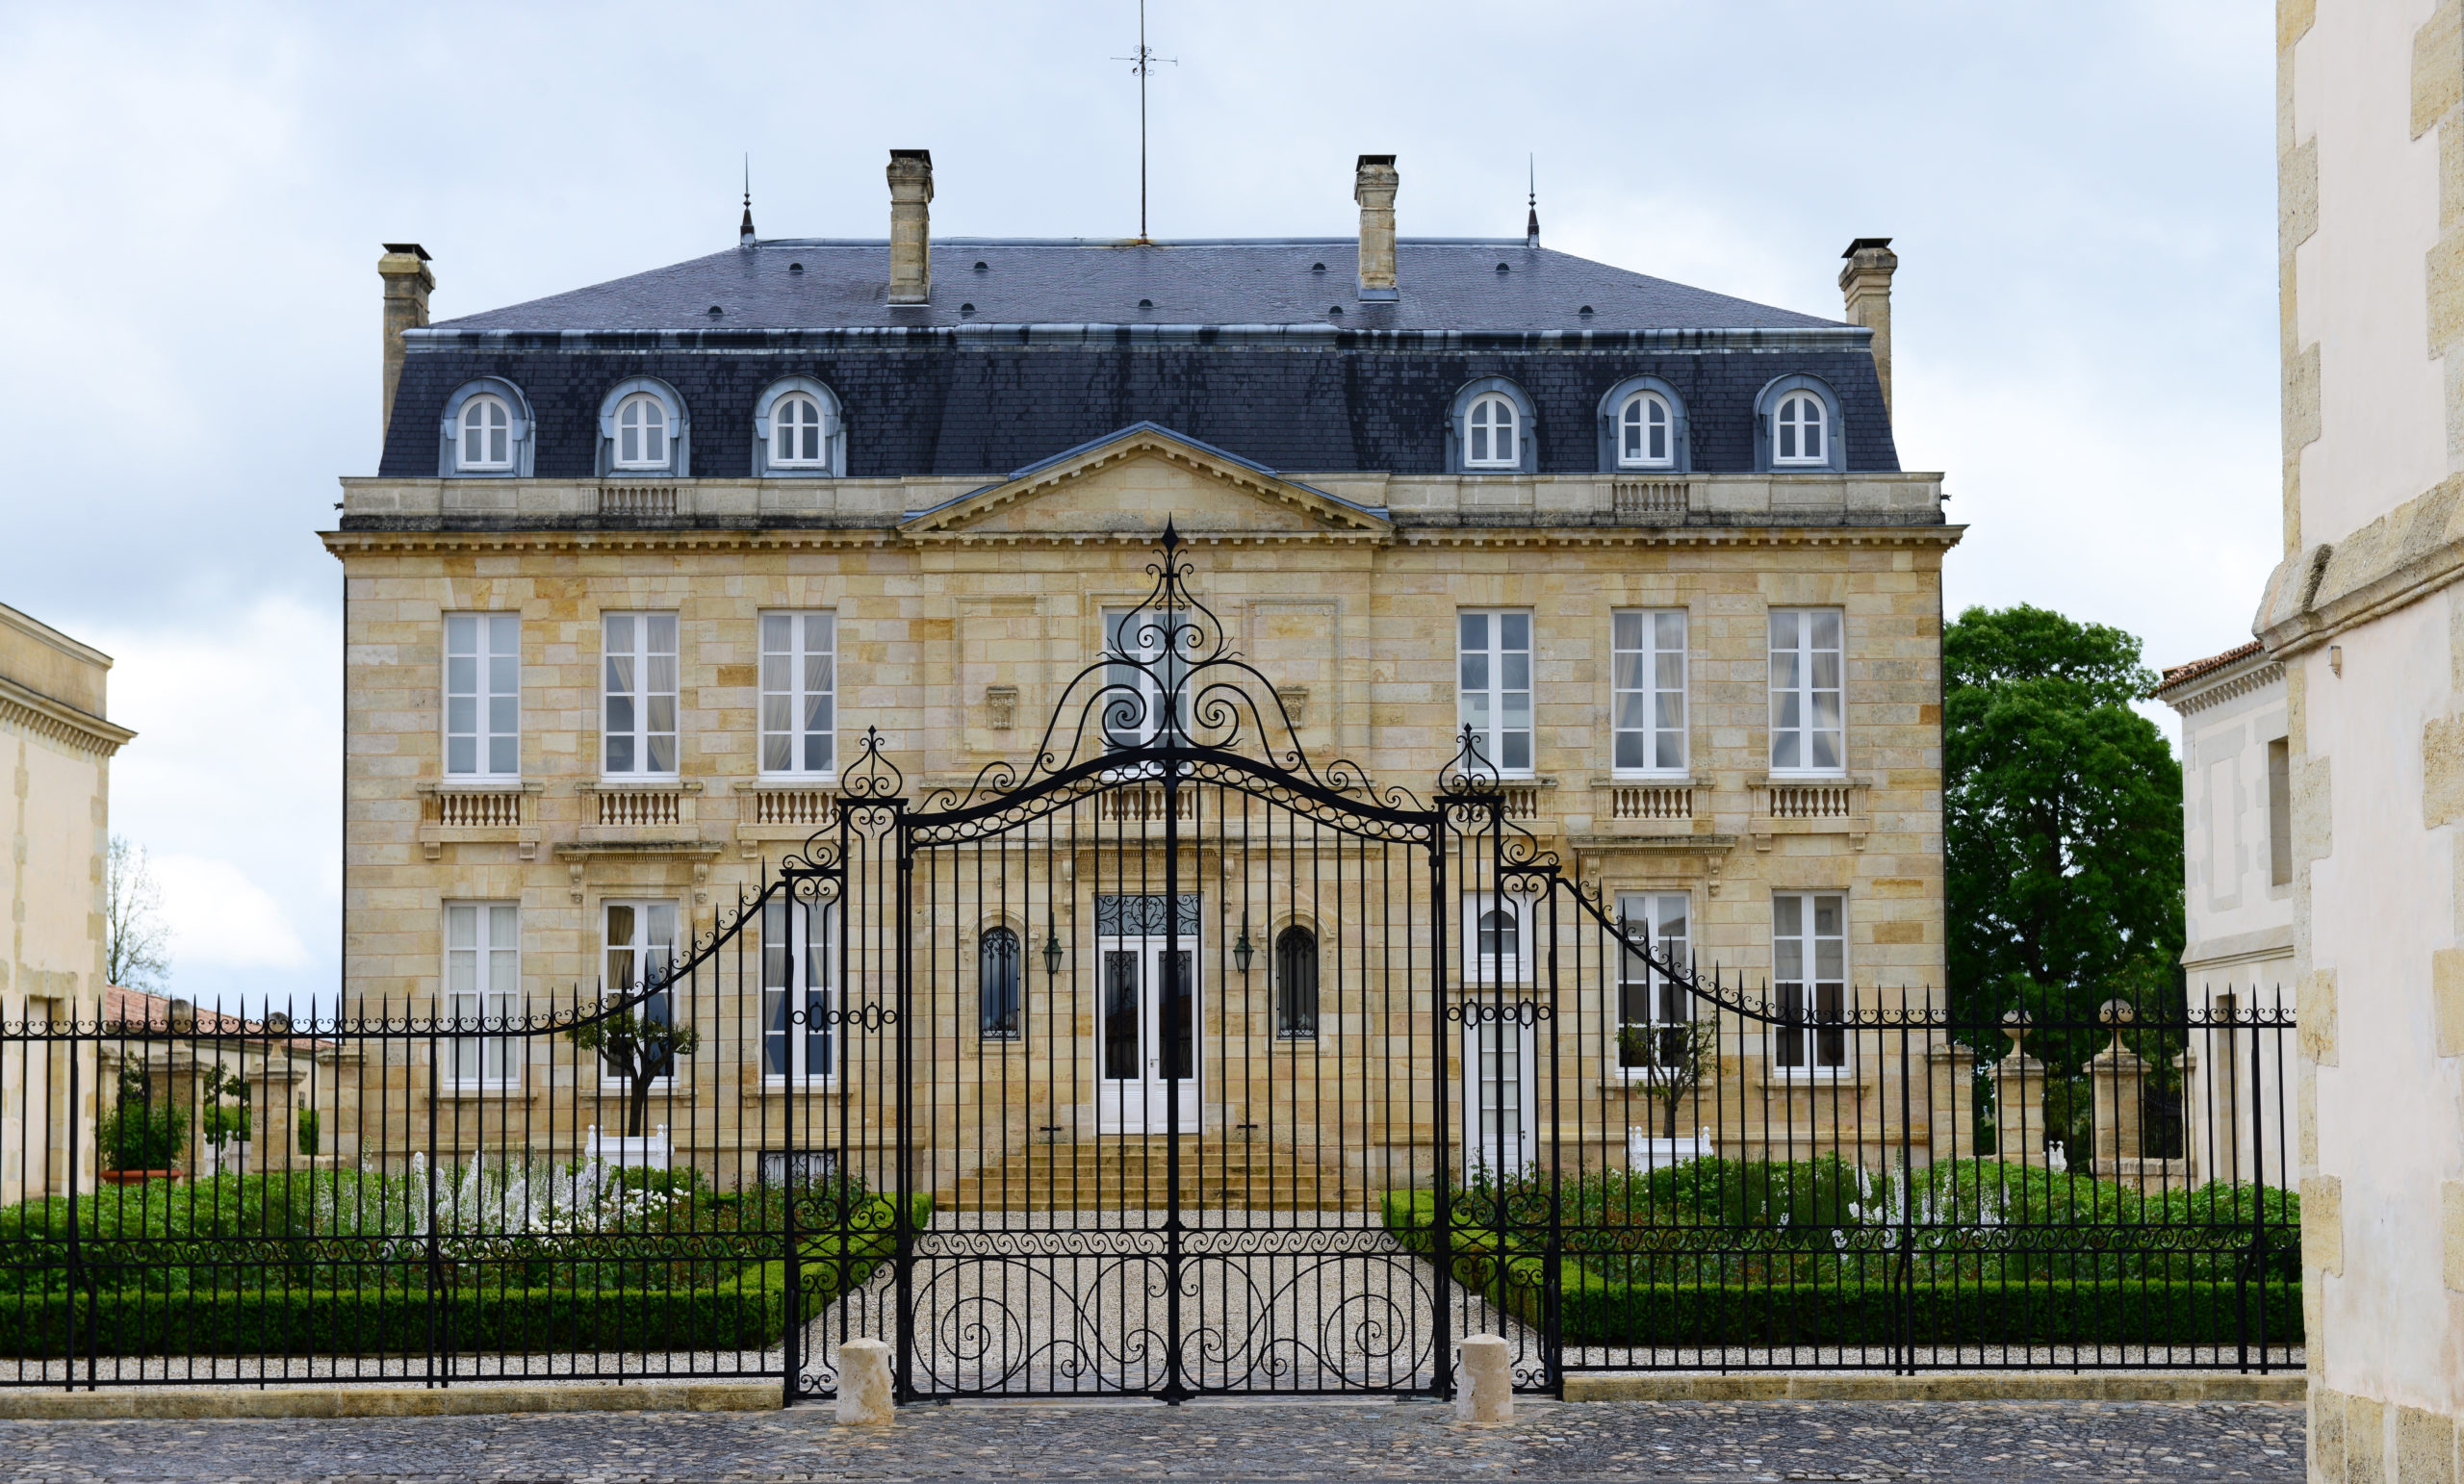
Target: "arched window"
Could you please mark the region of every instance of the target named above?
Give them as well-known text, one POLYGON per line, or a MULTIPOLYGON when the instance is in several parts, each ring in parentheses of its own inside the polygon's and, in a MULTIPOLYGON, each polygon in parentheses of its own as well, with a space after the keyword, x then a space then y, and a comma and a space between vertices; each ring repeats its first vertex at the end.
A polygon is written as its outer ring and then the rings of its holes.
POLYGON ((492 393, 480 393, 465 399, 460 416, 460 446, 457 462, 460 471, 494 472, 510 469, 513 462, 512 418, 504 400, 492 393))
POLYGON ((1673 448, 1674 419, 1668 402, 1656 392, 1637 392, 1625 401, 1619 421, 1618 464, 1625 468, 1665 468, 1675 463, 1673 448))
POLYGON ((996 927, 985 931, 979 943, 979 991, 980 1030, 983 1039, 1017 1040, 1022 1033, 1019 939, 1010 928, 996 927))
POLYGON ((1512 903, 1500 903, 1481 911, 1477 921, 1477 949, 1488 976, 1493 977, 1501 973, 1500 965, 1511 966, 1519 960, 1521 953, 1519 913, 1512 903))
POLYGON ((1291 1039, 1313 1038, 1318 1035, 1319 991, 1318 943, 1313 932, 1297 925, 1285 928, 1276 939, 1273 965, 1276 1036, 1291 1039))
POLYGON ((645 392, 629 395, 617 406, 613 467, 622 470, 665 470, 669 464, 667 415, 663 402, 654 395, 645 392))
POLYGON ((1828 465, 1829 459, 1826 409, 1820 397, 1810 391, 1795 391, 1783 397, 1773 419, 1773 446, 1772 460, 1775 466, 1828 465))
POLYGON ((785 468, 819 466, 827 459, 822 407, 812 396, 799 392, 784 395, 772 404, 771 462, 775 466, 785 468))
POLYGON ((1517 408, 1511 399, 1501 394, 1484 394, 1474 400, 1467 417, 1465 464, 1466 468, 1515 469, 1521 465, 1517 408))

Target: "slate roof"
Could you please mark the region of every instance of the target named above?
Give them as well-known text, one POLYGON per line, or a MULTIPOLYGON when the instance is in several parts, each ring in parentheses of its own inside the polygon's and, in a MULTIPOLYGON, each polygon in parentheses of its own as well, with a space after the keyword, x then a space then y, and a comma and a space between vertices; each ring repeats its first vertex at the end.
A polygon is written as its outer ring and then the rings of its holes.
POLYGON ((556 295, 440 322, 436 330, 560 332, 1049 324, 1265 325, 1335 323, 1369 329, 1521 332, 1833 328, 1839 322, 1710 293, 1512 240, 1399 240, 1397 300, 1366 303, 1357 294, 1357 240, 1331 238, 1142 243, 1092 240, 937 240, 932 245, 933 302, 920 307, 887 304, 888 246, 886 241, 788 240, 764 242, 556 295))

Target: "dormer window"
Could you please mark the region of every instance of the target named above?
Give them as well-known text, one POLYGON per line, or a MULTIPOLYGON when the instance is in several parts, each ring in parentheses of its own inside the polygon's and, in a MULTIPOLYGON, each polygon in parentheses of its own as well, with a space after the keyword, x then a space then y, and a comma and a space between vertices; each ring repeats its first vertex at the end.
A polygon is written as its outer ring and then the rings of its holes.
POLYGON ((513 460, 512 418, 503 399, 492 394, 477 394, 465 400, 460 417, 460 447, 458 462, 460 470, 477 472, 501 472, 511 468, 513 460))
POLYGON ((1517 407, 1506 396, 1492 393, 1480 396, 1474 402, 1467 417, 1465 467, 1478 469, 1514 469, 1521 465, 1517 407))
POLYGON ((1640 392, 1627 398, 1619 419, 1618 464, 1625 468, 1667 468, 1674 464, 1673 438, 1674 419, 1668 402, 1656 392, 1640 392))
POLYGON ((1821 398, 1808 390, 1784 395, 1772 420, 1773 443, 1772 462, 1776 466, 1826 466, 1830 462, 1825 408, 1821 398))
POLYGON ((622 470, 665 470, 669 463, 667 417, 661 400, 650 393, 635 393, 626 397, 617 408, 613 467, 622 470))
POLYGON ((822 407, 812 396, 801 392, 785 395, 773 404, 771 460, 776 467, 819 467, 827 457, 822 407))

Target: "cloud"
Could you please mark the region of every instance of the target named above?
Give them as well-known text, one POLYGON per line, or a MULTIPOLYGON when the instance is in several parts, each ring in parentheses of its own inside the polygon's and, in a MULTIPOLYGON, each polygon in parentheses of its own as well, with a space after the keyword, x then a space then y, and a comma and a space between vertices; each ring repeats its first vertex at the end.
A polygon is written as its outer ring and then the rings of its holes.
POLYGON ((170 951, 175 972, 184 967, 294 970, 308 967, 311 956, 275 897, 232 861, 186 855, 165 855, 152 859, 153 870, 163 892, 163 916, 170 934, 170 951))

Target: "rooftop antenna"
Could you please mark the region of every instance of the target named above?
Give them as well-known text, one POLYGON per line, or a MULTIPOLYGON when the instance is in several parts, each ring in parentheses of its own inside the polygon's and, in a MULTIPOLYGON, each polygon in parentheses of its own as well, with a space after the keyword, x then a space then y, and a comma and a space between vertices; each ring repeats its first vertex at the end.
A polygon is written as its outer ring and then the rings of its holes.
POLYGON ((1527 225, 1527 248, 1536 248, 1540 245, 1540 229, 1536 212, 1536 153, 1527 158, 1529 173, 1528 212, 1527 225))
POLYGON ((739 245, 746 248, 754 245, 756 236, 755 227, 750 209, 749 152, 744 156, 744 182, 743 214, 740 226, 739 245))
POLYGON ((1140 80, 1140 114, 1141 123, 1140 145, 1141 192, 1139 243, 1148 242, 1147 217, 1147 119, 1146 82, 1155 64, 1160 61, 1177 64, 1177 59, 1158 58, 1146 43, 1145 0, 1140 0, 1140 37, 1137 54, 1134 58, 1115 58, 1111 60, 1133 62, 1133 72, 1140 80))

